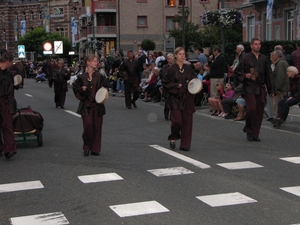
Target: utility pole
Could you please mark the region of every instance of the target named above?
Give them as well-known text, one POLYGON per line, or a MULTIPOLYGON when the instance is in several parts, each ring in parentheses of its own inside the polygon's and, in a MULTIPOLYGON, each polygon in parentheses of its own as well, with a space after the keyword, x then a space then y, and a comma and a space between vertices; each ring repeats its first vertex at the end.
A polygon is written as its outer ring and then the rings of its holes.
POLYGON ((185 12, 184 8, 185 4, 185 0, 182 0, 182 46, 185 50, 185 12))

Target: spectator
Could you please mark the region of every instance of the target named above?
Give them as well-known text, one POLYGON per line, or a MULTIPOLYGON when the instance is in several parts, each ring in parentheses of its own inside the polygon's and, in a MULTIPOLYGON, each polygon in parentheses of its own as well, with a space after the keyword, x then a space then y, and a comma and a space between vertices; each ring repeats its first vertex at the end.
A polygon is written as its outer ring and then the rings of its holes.
POLYGON ((285 98, 279 100, 278 105, 278 117, 274 122, 273 127, 276 128, 280 128, 282 123, 283 124, 286 120, 289 112, 290 107, 299 103, 300 101, 300 75, 298 74, 298 70, 295 66, 291 66, 287 68, 287 73, 289 78, 290 84, 290 90, 289 95, 285 98))
POLYGON ((155 61, 156 67, 161 68, 162 68, 162 67, 165 63, 165 58, 160 50, 158 53, 158 56, 155 61))
POLYGON ((226 83, 225 88, 225 92, 226 93, 222 94, 222 100, 218 102, 218 109, 222 112, 217 116, 224 117, 228 115, 228 113, 225 113, 222 103, 222 102, 223 101, 226 100, 231 99, 233 98, 235 94, 234 90, 234 86, 233 82, 229 83, 226 83))
POLYGON ((150 97, 153 97, 149 94, 152 93, 156 85, 158 76, 159 74, 159 69, 160 68, 156 67, 152 70, 151 76, 150 74, 150 79, 147 83, 147 87, 144 90, 145 98, 144 96, 144 101, 146 102, 150 102, 152 98, 150 97))
POLYGON ((202 47, 198 47, 196 51, 198 55, 198 62, 202 63, 201 64, 202 69, 204 69, 204 64, 208 62, 208 60, 204 53, 203 53, 204 51, 202 47))
POLYGON ((138 57, 137 57, 140 74, 139 73, 140 77, 141 79, 143 75, 142 73, 144 69, 143 67, 144 63, 148 64, 147 56, 145 55, 141 49, 139 50, 138 51, 138 57))
POLYGON ((218 82, 216 85, 216 89, 218 90, 215 96, 211 97, 208 98, 208 101, 210 105, 212 110, 212 114, 210 115, 218 116, 221 112, 220 108, 219 110, 219 105, 218 103, 222 100, 224 92, 223 87, 224 89, 223 84, 223 82, 218 82))
POLYGON ((298 70, 299 72, 300 70, 300 41, 299 39, 296 43, 296 47, 297 49, 291 53, 292 58, 293 62, 293 64, 298 70))
POLYGON ((0 58, 6 51, 7 53, 6 47, 3 45, 2 44, 0 51, 0 58))
POLYGON ((271 55, 271 59, 272 63, 276 66, 273 72, 274 73, 275 81, 276 94, 273 98, 273 106, 275 114, 275 118, 278 118, 278 101, 282 99, 283 99, 285 92, 286 94, 289 90, 289 79, 287 73, 288 64, 284 58, 283 52, 280 50, 275 50, 271 55))
POLYGON ((219 82, 223 82, 224 80, 225 69, 227 65, 225 59, 224 55, 221 52, 221 51, 220 47, 217 46, 213 48, 213 52, 211 56, 210 57, 210 90, 211 96, 216 96, 217 91, 217 85, 219 82))

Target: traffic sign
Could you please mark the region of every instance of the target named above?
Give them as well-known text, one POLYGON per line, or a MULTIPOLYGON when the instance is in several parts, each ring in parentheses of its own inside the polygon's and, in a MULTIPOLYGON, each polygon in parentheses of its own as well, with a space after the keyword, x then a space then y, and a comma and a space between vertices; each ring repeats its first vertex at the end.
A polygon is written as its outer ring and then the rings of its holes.
POLYGON ((25 58, 25 46, 23 45, 18 45, 18 58, 25 58))
POLYGON ((61 41, 54 41, 54 54, 63 54, 63 42, 61 41))

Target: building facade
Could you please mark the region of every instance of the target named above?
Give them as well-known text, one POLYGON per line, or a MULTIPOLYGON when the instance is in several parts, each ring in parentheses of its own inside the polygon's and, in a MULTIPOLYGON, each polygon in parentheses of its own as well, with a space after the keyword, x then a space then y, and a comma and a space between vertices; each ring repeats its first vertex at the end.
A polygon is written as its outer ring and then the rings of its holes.
POLYGON ((250 41, 254 37, 258 38, 265 41, 270 40, 291 40, 289 41, 300 39, 300 11, 300 0, 274 0, 273 7, 270 18, 267 18, 267 9, 266 11, 267 4, 267 0, 244 0, 242 7, 244 17, 243 26, 243 41, 250 41))

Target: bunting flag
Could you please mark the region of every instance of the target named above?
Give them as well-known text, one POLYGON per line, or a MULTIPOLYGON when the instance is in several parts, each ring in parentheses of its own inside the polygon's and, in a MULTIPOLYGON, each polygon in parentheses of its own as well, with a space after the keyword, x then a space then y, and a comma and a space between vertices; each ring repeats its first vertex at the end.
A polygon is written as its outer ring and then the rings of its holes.
POLYGON ((50 10, 49 6, 44 6, 44 14, 45 22, 44 20, 45 28, 46 33, 49 33, 50 31, 50 10))
POLYGON ((20 22, 20 27, 21 37, 23 37, 26 33, 26 22, 27 21, 23 20, 20 22))
POLYGON ((267 13, 266 18, 267 20, 271 20, 272 18, 272 12, 274 0, 267 0, 267 6, 266 11, 267 13))

